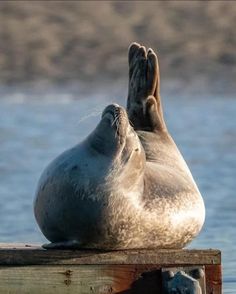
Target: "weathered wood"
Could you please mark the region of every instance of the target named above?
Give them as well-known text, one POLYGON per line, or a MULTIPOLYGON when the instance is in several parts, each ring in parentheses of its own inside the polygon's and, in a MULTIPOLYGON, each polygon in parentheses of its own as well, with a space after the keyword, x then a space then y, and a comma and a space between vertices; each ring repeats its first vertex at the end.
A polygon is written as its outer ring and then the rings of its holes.
POLYGON ((19 294, 42 294, 61 293, 98 294, 162 294, 161 268, 182 267, 183 269, 188 266, 205 265, 205 269, 207 289, 206 294, 221 294, 221 255, 219 250, 135 250, 106 252, 90 250, 76 250, 72 251, 66 250, 45 250, 36 245, 14 244, 0 244, 0 293, 19 294))
POLYGON ((222 270, 221 265, 206 265, 205 267, 206 279, 206 283, 207 293, 212 294, 221 294, 222 292, 222 270))
POLYGON ((207 250, 189 250, 185 249, 181 250, 171 250, 167 249, 157 250, 137 250, 115 251, 106 252, 90 250, 75 250, 71 251, 67 250, 45 250, 36 245, 8 244, 0 244, 0 265, 44 265, 48 264, 55 265, 90 265, 94 264, 99 265, 118 264, 116 265, 131 264, 151 264, 167 266, 168 265, 194 265, 221 264, 221 255, 220 251, 211 249, 207 250))
POLYGON ((138 265, 122 265, 118 266, 106 265, 86 265, 68 266, 70 265, 56 266, 51 265, 49 266, 6 267, 0 267, 0 293, 7 293, 11 294, 28 293, 32 294, 67 293, 92 294, 98 293, 101 294, 110 294, 114 293, 125 294, 137 293, 148 294, 156 294, 161 293, 161 285, 158 267, 138 265))

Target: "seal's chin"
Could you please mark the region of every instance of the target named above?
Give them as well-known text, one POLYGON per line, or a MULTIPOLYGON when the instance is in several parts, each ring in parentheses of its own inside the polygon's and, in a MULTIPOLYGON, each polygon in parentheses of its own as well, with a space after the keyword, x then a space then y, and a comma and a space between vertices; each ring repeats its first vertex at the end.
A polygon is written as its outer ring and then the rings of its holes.
POLYGON ((114 138, 122 145, 125 141, 128 131, 130 127, 127 115, 125 109, 117 104, 112 104, 107 106, 104 110, 102 114, 102 120, 107 120, 109 126, 113 131, 114 129, 114 138))

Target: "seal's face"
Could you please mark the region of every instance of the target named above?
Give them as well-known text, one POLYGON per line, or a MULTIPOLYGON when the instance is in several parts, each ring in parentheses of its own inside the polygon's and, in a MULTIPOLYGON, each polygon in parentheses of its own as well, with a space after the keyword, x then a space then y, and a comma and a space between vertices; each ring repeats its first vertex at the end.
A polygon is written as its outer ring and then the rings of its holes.
POLYGON ((118 187, 123 187, 126 191, 135 190, 135 187, 140 187, 140 192, 141 190, 142 176, 144 172, 144 168, 146 161, 145 153, 138 136, 129 122, 129 120, 125 109, 117 104, 111 104, 105 108, 102 114, 101 120, 97 128, 96 134, 100 136, 102 142, 102 151, 111 161, 112 170, 110 170, 111 175, 116 179, 116 183, 121 183, 118 187))
POLYGON ((138 137, 132 126, 130 125, 128 117, 125 109, 117 104, 112 104, 107 106, 104 110, 102 114, 101 120, 97 128, 100 131, 95 133, 100 135, 100 137, 105 145, 104 151, 108 153, 113 152, 115 156, 119 156, 125 161, 130 157, 133 152, 139 152, 139 153, 143 152, 142 146, 138 137))
POLYGON ((112 104, 107 106, 104 110, 102 114, 101 122, 99 122, 103 125, 106 125, 106 129, 107 133, 106 139, 110 141, 111 144, 116 144, 119 149, 122 148, 125 142, 127 134, 130 128, 129 122, 128 119, 126 112, 123 107, 121 107, 117 104, 112 104))
POLYGON ((117 162, 121 166, 127 166, 131 163, 133 167, 137 165, 139 168, 144 165, 145 159, 145 154, 143 148, 139 139, 136 133, 133 128, 130 124, 125 109, 117 104, 112 104, 107 106, 104 110, 102 114, 101 120, 96 128, 90 137, 90 144, 96 152, 110 158, 113 162, 117 162))

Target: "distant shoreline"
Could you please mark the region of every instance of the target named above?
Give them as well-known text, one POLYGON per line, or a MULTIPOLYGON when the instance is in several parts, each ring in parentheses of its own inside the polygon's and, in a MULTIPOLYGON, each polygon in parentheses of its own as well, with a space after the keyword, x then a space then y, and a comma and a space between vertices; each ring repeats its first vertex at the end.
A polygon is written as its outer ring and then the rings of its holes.
POLYGON ((1 1, 0 6, 0 36, 1 40, 0 51, 0 87, 13 88, 17 91, 30 88, 34 91, 49 90, 54 87, 74 91, 82 90, 83 93, 110 91, 109 89, 119 89, 118 83, 126 86, 128 74, 127 54, 130 43, 136 41, 148 47, 152 47, 157 53, 159 58, 163 92, 188 95, 209 93, 224 95, 234 95, 236 91, 236 36, 234 27, 236 11, 236 2, 230 1, 162 1, 153 2, 135 1, 99 1, 99 9, 95 9, 98 2, 88 1, 1 1))
MULTIPOLYGON (((4 95, 8 96, 16 94, 20 94, 28 96, 36 96, 41 95, 43 96, 53 94, 53 95, 57 94, 60 96, 65 94, 69 94, 75 99, 87 98, 94 95, 110 97, 125 97, 126 99, 128 88, 128 76, 127 79, 119 79, 115 81, 111 79, 110 80, 105 78, 101 81, 81 82, 74 81, 63 83, 51 83, 47 81, 37 81, 29 83, 26 82, 22 83, 16 83, 8 85, 2 84, 0 82, 0 100, 4 95)), ((198 79, 196 78, 189 81, 186 81, 182 79, 162 79, 161 84, 161 95, 188 97, 205 97, 213 95, 221 97, 231 97, 235 98, 236 88, 236 83, 231 83, 227 80, 223 81, 223 80, 214 81, 214 83, 210 83, 208 79, 198 79)))

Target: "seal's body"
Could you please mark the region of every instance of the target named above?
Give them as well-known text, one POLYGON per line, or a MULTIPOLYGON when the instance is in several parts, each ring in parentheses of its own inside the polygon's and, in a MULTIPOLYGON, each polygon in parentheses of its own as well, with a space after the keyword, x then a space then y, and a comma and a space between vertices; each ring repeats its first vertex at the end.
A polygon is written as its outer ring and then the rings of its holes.
POLYGON ((155 243, 154 247, 167 248, 181 248, 195 237, 199 232, 203 224, 205 216, 204 204, 201 196, 188 168, 186 164, 173 141, 168 133, 158 134, 152 134, 145 132, 138 132, 140 138, 145 148, 147 158, 144 179, 145 187, 143 195, 145 206, 142 214, 143 218, 140 228, 145 221, 147 235, 146 236, 146 244, 150 247, 155 243))
POLYGON ((133 204, 137 206, 137 201, 141 201, 144 186, 143 179, 145 160, 145 154, 138 136, 129 124, 127 115, 125 110, 114 103, 105 109, 101 120, 95 131, 82 142, 58 157, 49 165, 41 176, 36 194, 35 205, 35 213, 36 219, 43 233, 51 242, 56 243, 50 246, 66 247, 99 248, 108 249, 122 248, 126 246, 127 227, 130 217, 135 218, 133 204))
POLYGON ((187 166, 174 142, 168 132, 163 118, 159 93, 159 75, 156 55, 151 49, 146 53, 145 48, 135 43, 129 49, 130 74, 129 93, 127 107, 127 112, 121 107, 115 104, 108 106, 104 111, 100 122, 96 128, 84 141, 73 148, 65 152, 53 161, 43 173, 39 182, 34 206, 36 219, 43 233, 53 243, 43 246, 47 248, 85 248, 108 249, 157 248, 181 248, 195 237, 199 232, 204 222, 205 212, 202 198, 187 166))

